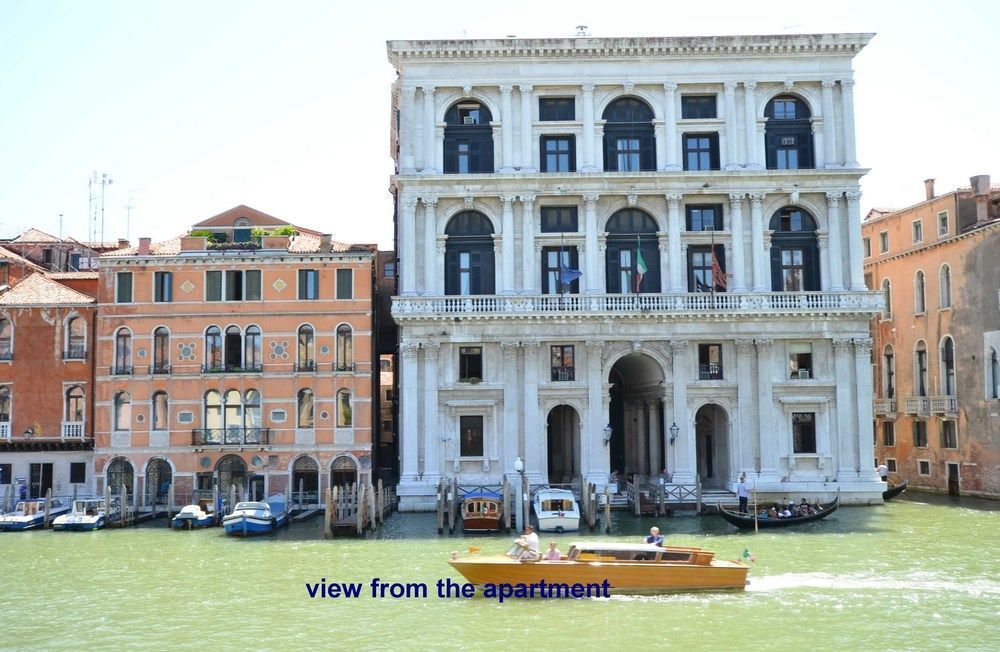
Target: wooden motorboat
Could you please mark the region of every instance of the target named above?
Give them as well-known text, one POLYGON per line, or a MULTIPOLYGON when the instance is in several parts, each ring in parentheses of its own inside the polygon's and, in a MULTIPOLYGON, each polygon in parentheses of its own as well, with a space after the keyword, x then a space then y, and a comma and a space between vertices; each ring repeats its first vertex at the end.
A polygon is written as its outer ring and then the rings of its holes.
POLYGON ((787 518, 756 517, 752 514, 745 515, 728 510, 719 503, 718 507, 718 514, 738 528, 751 530, 755 529, 755 519, 758 528, 777 528, 797 525, 822 519, 836 511, 839 505, 839 496, 832 501, 821 506, 818 512, 804 516, 795 516, 787 518))
POLYGON ((883 492, 882 496, 884 501, 890 500, 897 496, 903 492, 907 489, 908 481, 904 479, 903 482, 883 492))
POLYGON ((551 531, 555 532, 574 531, 579 530, 580 511, 573 492, 566 489, 545 488, 536 492, 533 504, 538 523, 538 531, 551 531))
MULTIPOLYGON (((14 511, 7 514, 0 515, 0 531, 19 531, 42 527, 45 525, 45 498, 20 501, 16 504, 14 511)), ((69 502, 56 498, 50 499, 49 512, 50 523, 56 517, 69 512, 71 508, 69 502)))
POLYGON ((463 530, 469 532, 493 532, 500 531, 503 517, 503 501, 499 493, 485 491, 469 492, 462 497, 461 512, 463 530))
POLYGON ((642 543, 598 542, 580 542, 572 544, 561 560, 545 560, 541 553, 527 549, 522 541, 517 541, 505 555, 454 557, 448 562, 471 583, 477 585, 495 584, 530 585, 542 582, 549 584, 588 585, 599 584, 607 580, 612 593, 658 593, 675 591, 745 589, 749 567, 742 562, 714 560, 714 552, 697 548, 677 547, 663 547, 642 543))
POLYGON ((285 496, 276 494, 269 497, 263 502, 249 501, 237 503, 233 512, 223 518, 223 525, 226 534, 241 536, 269 533, 288 525, 289 521, 285 503, 285 496))

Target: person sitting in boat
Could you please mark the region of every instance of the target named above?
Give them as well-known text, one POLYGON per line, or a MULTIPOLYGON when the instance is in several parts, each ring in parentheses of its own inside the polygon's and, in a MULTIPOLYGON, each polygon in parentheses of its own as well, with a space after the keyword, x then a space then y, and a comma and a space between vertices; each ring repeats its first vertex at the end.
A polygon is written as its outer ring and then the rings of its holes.
POLYGON ((534 528, 530 525, 526 525, 522 537, 524 540, 526 547, 530 550, 535 551, 539 551, 539 540, 538 535, 534 532, 534 528))
POLYGON ((769 514, 766 508, 762 506, 758 515, 759 518, 768 518, 769 514))
POLYGON ((555 541, 550 541, 548 550, 543 558, 546 560, 560 560, 562 556, 561 552, 557 549, 555 541))
POLYGON ((664 539, 660 532, 659 528, 655 526, 650 528, 650 534, 646 537, 645 542, 649 544, 660 546, 662 547, 664 539))
POLYGON ((781 513, 781 518, 790 518, 794 515, 793 514, 787 506, 781 513))
POLYGON ((771 518, 777 518, 779 517, 776 503, 774 503, 768 512, 768 517, 771 518))

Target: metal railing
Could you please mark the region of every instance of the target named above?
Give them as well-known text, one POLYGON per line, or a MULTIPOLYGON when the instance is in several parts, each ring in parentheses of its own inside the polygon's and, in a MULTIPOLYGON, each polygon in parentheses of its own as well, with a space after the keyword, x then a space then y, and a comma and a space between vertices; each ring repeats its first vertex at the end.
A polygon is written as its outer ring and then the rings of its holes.
POLYGON ((708 364, 699 364, 699 380, 723 380, 722 364, 710 363, 708 364))
POLYGON ((61 437, 64 439, 81 439, 85 438, 85 422, 75 422, 63 421, 61 425, 61 437))
POLYGON ((9 440, 11 437, 11 422, 0 422, 0 439, 5 440, 9 440))
POLYGON ((86 359, 87 353, 86 348, 81 346, 79 347, 71 347, 64 351, 62 356, 64 360, 81 360, 86 359))
POLYGON ((333 366, 333 370, 336 372, 351 372, 355 371, 355 365, 352 363, 348 364, 334 363, 333 366))
POLYGON ((294 368, 296 372, 314 372, 317 370, 316 361, 305 361, 303 362, 295 362, 294 368))
POLYGON ((913 414, 919 414, 926 415, 930 413, 930 397, 915 396, 917 397, 906 397, 904 401, 904 409, 906 413, 913 414))
POLYGON ((110 374, 115 376, 126 375, 133 375, 133 366, 121 366, 115 365, 110 368, 110 374))
POLYGON ((552 381, 575 381, 575 368, 565 366, 563 367, 553 367, 552 370, 551 377, 552 381))
POLYGON ((192 446, 227 445, 266 445, 270 443, 270 428, 252 428, 231 427, 215 429, 192 429, 192 446))
POLYGON ((226 364, 216 365, 203 364, 201 368, 202 373, 218 374, 227 373, 258 373, 262 372, 262 363, 257 363, 253 364, 229 365, 226 364))
POLYGON ((873 413, 876 415, 892 415, 896 414, 897 408, 897 402, 895 398, 875 398, 873 401, 873 413))
POLYGON ((171 364, 162 362, 158 362, 149 366, 149 373, 153 375, 165 375, 171 373, 171 364))
POLYGON ((930 397, 930 411, 934 413, 956 414, 958 410, 957 407, 957 396, 951 395, 945 396, 934 396, 930 397))

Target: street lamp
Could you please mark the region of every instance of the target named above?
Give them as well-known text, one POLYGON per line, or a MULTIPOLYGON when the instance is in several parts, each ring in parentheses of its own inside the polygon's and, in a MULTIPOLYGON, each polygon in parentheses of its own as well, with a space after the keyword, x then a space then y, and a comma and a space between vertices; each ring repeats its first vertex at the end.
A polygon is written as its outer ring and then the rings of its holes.
POLYGON ((669 441, 670 445, 674 445, 677 437, 679 433, 680 429, 675 422, 669 427, 670 437, 669 441))
POLYGON ((514 468, 517 473, 522 477, 524 473, 524 464, 519 455, 515 461, 514 468))
POLYGON ((607 446, 609 445, 613 431, 613 430, 609 423, 604 429, 604 445, 607 446))

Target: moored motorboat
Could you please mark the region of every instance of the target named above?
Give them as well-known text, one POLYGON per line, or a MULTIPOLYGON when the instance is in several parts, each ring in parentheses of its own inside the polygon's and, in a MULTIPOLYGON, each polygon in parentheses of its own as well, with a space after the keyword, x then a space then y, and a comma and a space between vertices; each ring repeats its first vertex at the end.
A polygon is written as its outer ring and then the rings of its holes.
MULTIPOLYGON (((43 527, 45 523, 45 499, 32 499, 18 502, 12 512, 0 516, 0 531, 17 531, 43 527)), ((71 508, 69 502, 56 498, 50 500, 49 511, 49 518, 51 519, 69 512, 71 508)))
POLYGON ((500 493, 485 491, 469 492, 462 497, 461 512, 463 530, 469 532, 493 532, 500 531, 503 517, 503 501, 500 493))
POLYGON ((785 518, 778 518, 757 516, 730 511, 720 504, 718 506, 718 514, 732 524, 741 529, 754 530, 756 521, 756 528, 777 528, 797 525, 822 519, 833 513, 839 507, 839 496, 832 501, 822 506, 815 513, 802 516, 796 516, 785 518))
MULTIPOLYGON (((72 512, 57 517, 53 522, 53 529, 59 531, 88 531, 102 528, 106 525, 108 517, 108 509, 104 499, 85 499, 73 501, 72 512)), ((112 510, 116 509, 113 503, 112 510)))
POLYGON ((579 530, 580 511, 573 492, 566 489, 544 488, 536 492, 533 504, 540 531, 551 531, 555 532, 574 531, 579 530))
POLYGON ((186 529, 210 527, 218 524, 219 509, 211 510, 211 501, 202 501, 198 504, 193 504, 183 507, 178 514, 171 519, 171 526, 175 529, 186 529))
POLYGON ((518 540, 505 555, 454 557, 448 563, 474 585, 500 584, 523 585, 552 584, 599 584, 607 580, 611 593, 656 593, 673 591, 745 589, 749 567, 742 562, 714 560, 714 552, 697 548, 677 547, 661 547, 644 543, 588 542, 573 543, 561 560, 547 560, 518 540))
POLYGON ((890 500, 897 496, 903 492, 907 489, 908 481, 904 479, 903 482, 883 492, 882 496, 884 501, 890 500))
POLYGON ((233 512, 223 518, 223 525, 226 534, 241 536, 270 533, 289 524, 284 495, 277 494, 269 497, 263 502, 251 501, 237 503, 233 512))

